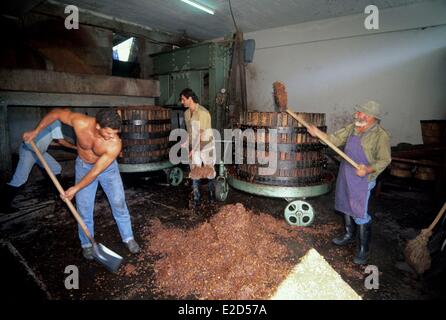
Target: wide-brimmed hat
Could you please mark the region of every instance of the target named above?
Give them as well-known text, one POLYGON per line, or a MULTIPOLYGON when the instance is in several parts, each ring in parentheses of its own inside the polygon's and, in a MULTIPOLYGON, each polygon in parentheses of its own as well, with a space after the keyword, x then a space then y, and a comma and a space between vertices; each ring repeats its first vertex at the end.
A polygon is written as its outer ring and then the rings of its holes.
POLYGON ((369 101, 367 102, 362 104, 358 104, 353 108, 357 111, 362 112, 366 114, 374 117, 380 120, 382 116, 381 112, 381 108, 380 104, 374 101, 369 101))

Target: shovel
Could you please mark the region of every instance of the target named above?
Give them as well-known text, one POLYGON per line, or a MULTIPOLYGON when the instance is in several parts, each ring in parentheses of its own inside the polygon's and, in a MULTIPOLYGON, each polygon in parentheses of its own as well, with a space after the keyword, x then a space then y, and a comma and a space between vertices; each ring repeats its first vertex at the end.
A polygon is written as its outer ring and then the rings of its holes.
MULTIPOLYGON (((99 243, 97 243, 90 233, 81 217, 72 203, 69 199, 63 199, 69 208, 71 212, 92 244, 93 248, 93 256, 96 261, 104 265, 108 270, 112 272, 116 272, 122 262, 123 258, 119 255, 114 252, 103 245, 99 243)), ((48 174, 55 185, 60 194, 64 193, 63 189, 59 182, 52 172, 47 163, 33 141, 31 141, 30 144, 40 161, 43 165, 48 174)))

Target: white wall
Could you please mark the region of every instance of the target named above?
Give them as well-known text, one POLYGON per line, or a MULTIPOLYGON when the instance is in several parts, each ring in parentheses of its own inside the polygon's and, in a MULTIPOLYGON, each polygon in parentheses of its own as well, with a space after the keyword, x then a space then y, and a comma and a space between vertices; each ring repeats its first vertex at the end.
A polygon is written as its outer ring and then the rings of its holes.
POLYGON ((249 110, 275 111, 272 93, 272 83, 279 80, 286 84, 288 95, 288 104, 292 110, 306 112, 322 112, 327 114, 328 131, 336 130, 350 121, 354 104, 372 99, 381 103, 386 115, 381 124, 392 134, 392 145, 402 142, 422 143, 420 123, 420 119, 446 119, 446 1, 442 0, 385 10, 380 10, 380 29, 371 31, 364 29, 365 14, 336 18, 255 32, 245 34, 245 39, 256 39, 256 49, 253 63, 248 65, 247 73, 249 110))

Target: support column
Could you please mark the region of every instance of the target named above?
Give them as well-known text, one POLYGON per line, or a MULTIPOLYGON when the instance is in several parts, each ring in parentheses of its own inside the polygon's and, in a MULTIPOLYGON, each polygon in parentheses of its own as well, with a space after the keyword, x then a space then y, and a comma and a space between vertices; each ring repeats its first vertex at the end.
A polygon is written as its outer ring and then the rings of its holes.
POLYGON ((12 168, 11 152, 10 148, 9 133, 8 122, 7 109, 7 105, 5 100, 0 97, 0 151, 1 149, 0 156, 0 181, 5 182, 10 176, 12 168))

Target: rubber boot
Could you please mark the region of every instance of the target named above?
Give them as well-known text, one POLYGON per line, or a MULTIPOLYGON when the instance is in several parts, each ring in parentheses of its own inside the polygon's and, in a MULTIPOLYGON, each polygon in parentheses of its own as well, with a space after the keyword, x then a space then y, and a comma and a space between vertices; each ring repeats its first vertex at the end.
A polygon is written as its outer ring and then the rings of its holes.
POLYGON ((19 190, 19 187, 14 187, 8 184, 7 183, 4 189, 4 193, 1 202, 0 208, 0 212, 6 214, 10 214, 15 213, 19 211, 20 210, 12 206, 12 203, 19 190))
POLYGON ((344 214, 344 220, 345 234, 342 236, 333 239, 332 241, 335 245, 342 246, 343 246, 354 241, 356 225, 353 218, 351 216, 344 214))
POLYGON ((371 237, 371 222, 368 222, 370 223, 358 225, 358 239, 357 250, 356 255, 353 262, 356 264, 366 264, 367 262, 369 252, 369 248, 371 237))
POLYGON ((209 197, 209 203, 211 204, 215 203, 216 200, 215 195, 215 179, 210 179, 208 183, 209 197))
POLYGON ((200 180, 196 179, 197 180, 192 180, 193 190, 193 208, 196 209, 200 207, 200 202, 201 196, 199 188, 200 186, 200 180))

